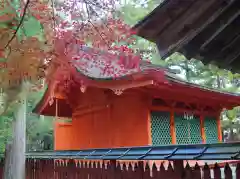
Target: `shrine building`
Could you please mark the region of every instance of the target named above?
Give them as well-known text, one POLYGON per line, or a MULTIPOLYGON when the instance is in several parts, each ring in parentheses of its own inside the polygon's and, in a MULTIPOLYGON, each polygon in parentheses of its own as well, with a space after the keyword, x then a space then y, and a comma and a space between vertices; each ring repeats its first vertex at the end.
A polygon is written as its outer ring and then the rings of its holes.
POLYGON ((49 85, 43 97, 34 110, 34 112, 44 116, 56 116, 54 131, 54 150, 73 150, 95 148, 106 148, 155 145, 182 144, 217 143, 222 141, 222 134, 220 122, 221 113, 223 109, 231 109, 240 104, 240 96, 230 93, 223 92, 186 82, 178 78, 171 70, 145 62, 141 62, 139 66, 129 69, 123 66, 118 63, 118 58, 109 60, 101 58, 101 54, 94 59, 89 59, 85 61, 89 68, 85 69, 81 66, 75 65, 76 71, 72 76, 73 82, 63 90, 58 83, 52 81, 49 85), (64 118, 70 119, 67 122, 64 118))

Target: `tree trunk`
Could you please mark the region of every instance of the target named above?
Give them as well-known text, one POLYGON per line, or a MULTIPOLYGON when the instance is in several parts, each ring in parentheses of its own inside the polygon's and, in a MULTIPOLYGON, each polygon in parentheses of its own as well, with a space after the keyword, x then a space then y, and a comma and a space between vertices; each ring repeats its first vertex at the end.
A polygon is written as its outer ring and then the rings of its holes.
POLYGON ((219 75, 217 73, 217 88, 220 89, 221 89, 221 79, 219 75))
POLYGON ((188 63, 188 59, 187 61, 186 59, 185 64, 186 78, 186 79, 189 83, 190 80, 189 69, 188 63))
POLYGON ((5 163, 4 168, 3 179, 13 178, 11 175, 11 173, 9 169, 10 169, 9 166, 11 166, 12 162, 12 155, 11 157, 12 149, 12 142, 11 144, 9 140, 7 144, 6 143, 5 152, 5 163))
POLYGON ((14 113, 13 130, 13 137, 11 150, 7 151, 11 153, 6 155, 11 158, 10 162, 6 162, 5 165, 5 169, 6 173, 4 175, 4 179, 25 179, 25 161, 26 141, 26 93, 24 92, 20 97, 20 103, 18 107, 14 113))
POLYGON ((230 128, 229 139, 228 137, 228 142, 234 142, 234 137, 235 139, 234 133, 232 128, 230 128))

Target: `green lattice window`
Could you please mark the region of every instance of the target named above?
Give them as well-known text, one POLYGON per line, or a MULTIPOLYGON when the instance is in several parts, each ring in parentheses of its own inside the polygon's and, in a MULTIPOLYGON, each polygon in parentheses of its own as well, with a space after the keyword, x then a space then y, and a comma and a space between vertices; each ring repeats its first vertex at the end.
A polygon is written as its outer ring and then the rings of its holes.
POLYGON ((197 116, 193 116, 193 118, 191 119, 184 118, 184 114, 178 113, 174 116, 175 123, 176 139, 177 144, 195 144, 202 143, 201 133, 200 124, 200 118, 197 116))
POLYGON ((170 131, 170 114, 169 112, 153 111, 151 113, 151 129, 152 141, 152 145, 159 145, 170 144, 172 143, 172 139, 170 131))
POLYGON ((206 139, 206 143, 215 143, 219 142, 218 139, 218 133, 217 122, 216 118, 212 117, 205 117, 204 122, 204 127, 206 139))

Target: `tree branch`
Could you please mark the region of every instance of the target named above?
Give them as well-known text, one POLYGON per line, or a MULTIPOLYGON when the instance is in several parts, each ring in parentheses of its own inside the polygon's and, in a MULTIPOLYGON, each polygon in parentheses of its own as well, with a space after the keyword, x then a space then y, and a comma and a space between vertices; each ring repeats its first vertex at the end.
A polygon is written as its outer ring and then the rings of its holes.
POLYGON ((8 42, 5 47, 5 50, 7 48, 16 36, 17 33, 23 23, 24 19, 24 18, 26 14, 27 9, 30 2, 30 0, 27 0, 26 5, 25 3, 23 14, 20 21, 19 25, 18 25, 16 30, 11 38, 8 42))

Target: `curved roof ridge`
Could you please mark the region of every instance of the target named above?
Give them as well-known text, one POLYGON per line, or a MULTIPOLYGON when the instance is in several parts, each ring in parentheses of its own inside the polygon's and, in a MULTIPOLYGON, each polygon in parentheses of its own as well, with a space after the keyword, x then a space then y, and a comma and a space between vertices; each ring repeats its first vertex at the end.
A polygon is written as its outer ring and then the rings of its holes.
POLYGON ((166 73, 166 75, 168 79, 168 80, 178 83, 192 87, 196 87, 201 89, 215 92, 224 94, 229 95, 240 97, 240 94, 238 93, 229 92, 220 90, 215 88, 208 87, 203 85, 192 83, 179 78, 175 75, 170 73, 166 73))

